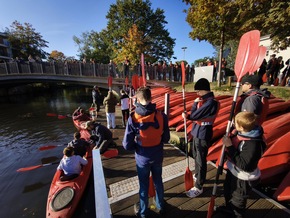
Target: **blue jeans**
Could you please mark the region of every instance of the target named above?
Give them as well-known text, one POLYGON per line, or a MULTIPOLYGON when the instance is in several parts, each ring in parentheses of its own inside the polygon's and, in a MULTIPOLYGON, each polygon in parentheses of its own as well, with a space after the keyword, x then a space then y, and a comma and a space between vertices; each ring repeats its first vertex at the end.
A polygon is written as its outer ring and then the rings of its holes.
POLYGON ((155 197, 156 207, 160 210, 164 208, 164 190, 162 178, 162 164, 154 164, 150 165, 151 164, 144 166, 138 166, 137 164, 137 170, 140 188, 139 189, 140 207, 139 212, 141 216, 146 216, 148 212, 148 197, 149 181, 150 171, 151 171, 155 189, 155 193, 156 193, 155 197))

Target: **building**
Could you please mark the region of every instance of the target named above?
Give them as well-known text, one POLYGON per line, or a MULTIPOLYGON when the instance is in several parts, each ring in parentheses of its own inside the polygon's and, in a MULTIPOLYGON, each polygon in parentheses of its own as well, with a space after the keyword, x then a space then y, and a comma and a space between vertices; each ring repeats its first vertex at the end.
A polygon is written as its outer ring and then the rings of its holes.
POLYGON ((260 37, 260 44, 261 46, 265 46, 267 49, 266 56, 265 58, 267 62, 269 61, 270 57, 272 54, 276 54, 276 57, 282 56, 283 57, 283 61, 286 62, 289 58, 290 60, 290 50, 289 46, 286 50, 281 50, 278 52, 274 52, 274 51, 270 49, 271 40, 270 39, 270 35, 268 35, 260 37))
POLYGON ((12 51, 11 46, 8 40, 7 34, 5 33, 0 32, 0 62, 3 61, 8 61, 13 57, 12 55, 12 51))

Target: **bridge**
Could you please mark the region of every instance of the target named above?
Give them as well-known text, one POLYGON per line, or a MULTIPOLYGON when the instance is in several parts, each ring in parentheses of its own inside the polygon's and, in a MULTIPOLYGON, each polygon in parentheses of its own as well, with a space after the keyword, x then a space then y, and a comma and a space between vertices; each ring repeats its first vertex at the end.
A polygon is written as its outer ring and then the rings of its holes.
MULTIPOLYGON (((97 85, 101 88, 108 89, 108 77, 109 75, 113 76, 113 80, 112 89, 119 90, 125 86, 125 75, 115 67, 113 69, 107 64, 84 63, 80 62, 19 62, 14 62, 10 62, 0 63, 0 84, 3 86, 16 86, 20 84, 39 83, 55 83, 74 84, 90 86, 97 85)), ((147 67, 148 79, 153 78, 147 81, 147 86, 163 86, 167 83, 164 81, 155 81, 157 70, 157 66, 152 66, 151 68, 147 67)), ((140 70, 140 66, 132 67, 132 70, 129 75, 130 79, 134 74, 141 75, 140 70)))

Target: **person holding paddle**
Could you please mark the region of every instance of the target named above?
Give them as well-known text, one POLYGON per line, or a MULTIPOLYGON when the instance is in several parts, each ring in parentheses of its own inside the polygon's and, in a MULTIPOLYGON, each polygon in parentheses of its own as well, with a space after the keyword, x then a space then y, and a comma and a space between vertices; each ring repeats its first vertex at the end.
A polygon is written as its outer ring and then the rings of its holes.
POLYGON ((213 133, 213 123, 215 119, 219 109, 219 104, 217 100, 215 100, 213 92, 210 91, 210 84, 207 79, 201 78, 195 84, 194 88, 199 96, 200 97, 196 98, 192 107, 190 114, 182 113, 182 117, 193 121, 194 123, 192 128, 191 133, 193 137, 192 148, 192 154, 195 161, 195 183, 194 187, 187 191, 186 194, 188 197, 193 198, 199 196, 203 191, 203 185, 206 179, 207 165, 206 159, 208 152, 208 148, 210 147, 210 143, 213 133))
POLYGON ((170 139, 170 135, 167 116, 162 112, 156 110, 156 104, 151 103, 151 90, 147 87, 140 87, 137 91, 136 95, 137 101, 135 104, 135 112, 131 113, 126 128, 123 141, 123 146, 125 150, 130 150, 135 151, 135 157, 139 182, 139 193, 140 203, 135 204, 134 209, 135 214, 139 217, 145 218, 148 214, 148 200, 150 171, 151 172, 156 192, 155 197, 155 204, 159 214, 164 214, 164 190, 162 178, 163 149, 164 143, 168 143, 170 139))
POLYGON ((234 122, 235 120, 236 135, 229 137, 225 135, 223 138, 223 142, 226 147, 226 154, 228 161, 226 162, 227 168, 226 178, 224 182, 224 195, 226 206, 220 206, 216 208, 216 211, 229 215, 226 217, 237 217, 241 218, 244 217, 248 196, 253 187, 258 184, 261 173, 258 167, 258 163, 266 147, 266 145, 263 139, 263 131, 262 127, 256 124, 256 120, 257 116, 252 112, 240 112, 235 117, 234 122))

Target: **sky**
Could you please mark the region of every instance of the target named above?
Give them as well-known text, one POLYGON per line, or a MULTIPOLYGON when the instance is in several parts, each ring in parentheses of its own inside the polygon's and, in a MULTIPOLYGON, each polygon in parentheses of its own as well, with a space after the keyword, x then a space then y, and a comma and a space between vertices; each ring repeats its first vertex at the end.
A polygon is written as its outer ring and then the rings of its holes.
MULTIPOLYGON (((10 28, 11 23, 16 20, 23 24, 26 22, 31 24, 35 31, 41 34, 44 40, 48 41, 48 48, 43 49, 49 53, 54 50, 63 52, 65 56, 73 56, 78 59, 78 47, 73 40, 73 36, 80 37, 82 33, 93 30, 98 32, 106 28, 107 24, 106 16, 109 10, 111 4, 115 4, 116 0, 49 0, 0 0, 1 9, 0 18, 0 32, 4 31, 6 27, 10 28)), ((151 0, 153 10, 159 8, 164 10, 165 19, 168 23, 165 27, 169 32, 171 37, 175 39, 174 55, 179 61, 184 59, 191 63, 201 58, 214 56, 214 49, 212 45, 204 41, 200 42, 198 40, 194 41, 189 37, 191 28, 186 21, 186 13, 182 12, 189 7, 180 0, 151 0), (188 47, 185 50, 181 47, 188 47)), ((176 60, 172 59, 173 63, 176 60)))

